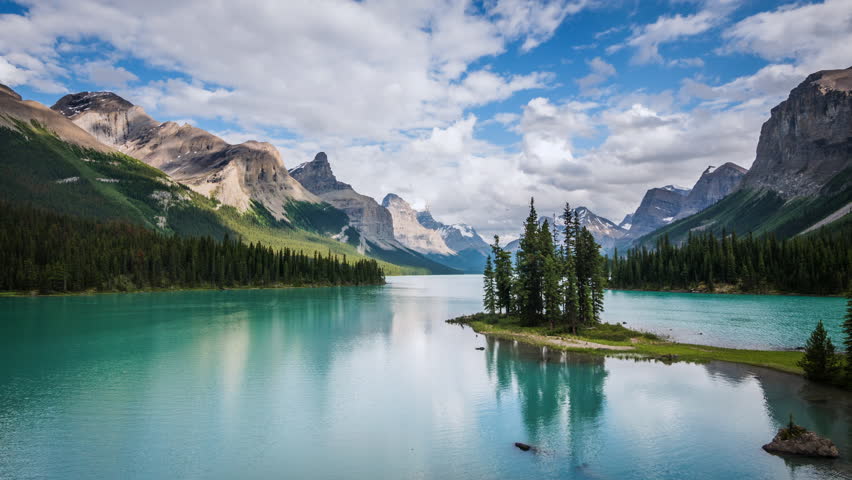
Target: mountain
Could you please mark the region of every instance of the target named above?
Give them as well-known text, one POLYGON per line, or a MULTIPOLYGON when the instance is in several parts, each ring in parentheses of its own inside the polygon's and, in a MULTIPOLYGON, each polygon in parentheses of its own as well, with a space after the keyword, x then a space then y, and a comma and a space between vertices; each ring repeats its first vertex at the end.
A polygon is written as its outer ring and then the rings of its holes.
POLYGON ((388 193, 382 201, 382 206, 388 210, 393 217, 394 236, 405 246, 421 253, 427 254, 450 255, 456 253, 445 242, 440 232, 425 227, 417 220, 417 213, 405 200, 393 193, 388 193))
POLYGON ((60 114, 37 102, 24 100, 8 87, 0 86, 0 196, 0 200, 12 205, 24 205, 77 216, 126 221, 165 233, 208 235, 219 237, 231 231, 219 219, 211 202, 170 179, 163 173, 107 146, 60 114))
POLYGON ((396 248, 392 215, 371 197, 357 193, 349 184, 338 181, 331 168, 327 155, 323 152, 319 152, 312 161, 301 164, 290 170, 289 174, 309 191, 330 204, 346 213, 350 220, 350 224, 358 229, 363 236, 383 248, 396 248))
POLYGON ((691 190, 671 185, 659 188, 653 188, 647 191, 636 211, 631 215, 630 237, 637 237, 655 230, 672 222, 684 204, 690 191, 691 190))
POLYGON ((633 213, 628 213, 630 214, 626 214, 624 218, 624 219, 617 225, 623 229, 628 230, 632 227, 633 213))
POLYGON ((418 222, 423 226, 439 233, 448 247, 457 253, 453 257, 442 257, 438 260, 444 262, 467 273, 480 273, 484 270, 486 259, 491 252, 490 246, 476 231, 472 226, 462 223, 447 225, 434 219, 430 212, 427 210, 416 213, 418 222))
POLYGON ((711 165, 707 168, 685 198, 680 210, 674 218, 678 219, 687 217, 705 209, 719 201, 738 188, 748 170, 733 163, 728 162, 716 168, 711 165))
POLYGON ((480 252, 487 255, 491 252, 490 245, 478 234, 474 228, 469 225, 462 223, 447 225, 434 219, 430 211, 417 211, 416 216, 419 223, 428 229, 438 231, 448 247, 454 251, 459 252, 470 249, 480 252))
POLYGON ((755 161, 734 192, 715 204, 696 214, 682 219, 643 238, 640 243, 651 245, 660 235, 668 235, 672 241, 682 241, 690 231, 735 231, 739 234, 773 233, 782 238, 802 233, 817 224, 825 224, 848 217, 852 201, 852 68, 841 70, 827 70, 812 74, 791 91, 787 99, 771 110, 770 117, 762 126, 755 161))
POLYGON ((312 161, 303 163, 290 170, 289 174, 308 190, 319 198, 345 213, 349 219, 349 223, 357 232, 347 230, 345 234, 346 240, 357 246, 361 252, 367 253, 374 257, 398 264, 426 268, 434 273, 459 273, 458 270, 448 267, 444 264, 430 259, 417 249, 413 249, 395 238, 394 221, 390 211, 376 202, 373 198, 356 192, 349 184, 339 181, 333 173, 327 155, 323 152, 318 152, 312 161))
MULTIPOLYGON (((287 248, 308 253, 345 255, 350 259, 366 258, 353 246, 339 241, 319 230, 338 233, 348 222, 346 214, 325 203, 291 202, 286 210, 287 220, 277 218, 254 198, 249 208, 242 213, 234 207, 210 198, 171 178, 163 172, 102 142, 61 113, 36 102, 24 100, 8 87, 0 86, 0 202, 99 220, 123 220, 165 233, 186 236, 239 237, 248 242, 259 242, 274 248, 287 248)), ((391 255, 391 259, 379 258, 381 267, 389 274, 403 274, 437 272, 452 273, 456 271, 409 251, 408 255, 391 255), (418 261, 406 264, 414 256, 418 261)), ((100 108, 113 115, 127 107, 119 97, 101 94, 100 108)), ((71 116, 76 108, 81 114, 87 103, 62 105, 71 116)), ((94 131, 104 138, 115 138, 111 130, 105 128, 94 131)), ((99 123, 103 128, 118 125, 99 123)))
MULTIPOLYGON (((597 215, 583 205, 572 210, 577 217, 578 215, 580 226, 587 228, 601 247, 602 253, 607 255, 611 254, 616 247, 620 247, 622 238, 623 240, 628 234, 628 230, 603 217, 597 215)), ((565 226, 561 218, 555 218, 548 216, 542 216, 537 220, 540 226, 546 219, 554 232, 554 241, 560 243, 563 241, 565 226)), ((504 249, 508 251, 515 252, 519 247, 519 240, 514 240, 506 245, 504 249)))
POLYGON ((471 227, 465 225, 449 226, 437 221, 425 212, 417 212, 404 199, 390 192, 382 201, 382 206, 388 209, 393 218, 394 234, 397 240, 405 246, 422 254, 434 261, 465 273, 482 273, 487 255, 487 245, 471 227), (454 244, 459 250, 450 247, 448 243, 454 244))
POLYGON ((298 226, 313 227, 325 233, 338 233, 346 224, 346 218, 333 210, 323 206, 323 202, 289 175, 277 149, 269 143, 253 141, 233 145, 208 132, 188 124, 180 125, 174 122, 161 123, 146 114, 143 109, 110 92, 83 92, 64 96, 51 108, 65 116, 102 143, 163 171, 173 179, 202 194, 234 208, 243 213, 255 207, 262 207, 276 220, 298 226))

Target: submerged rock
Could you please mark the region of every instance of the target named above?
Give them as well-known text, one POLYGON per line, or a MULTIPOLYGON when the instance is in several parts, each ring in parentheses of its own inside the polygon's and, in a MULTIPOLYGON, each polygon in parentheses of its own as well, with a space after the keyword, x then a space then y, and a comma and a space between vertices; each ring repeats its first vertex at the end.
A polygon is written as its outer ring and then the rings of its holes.
POLYGON ((523 451, 531 451, 529 450, 536 451, 536 447, 520 442, 515 442, 515 446, 523 451))
POLYGON ((771 442, 762 447, 766 452, 818 457, 824 457, 835 458, 839 457, 839 452, 837 448, 830 439, 821 437, 815 433, 811 432, 800 426, 794 424, 791 417, 791 422, 787 427, 780 429, 771 442))

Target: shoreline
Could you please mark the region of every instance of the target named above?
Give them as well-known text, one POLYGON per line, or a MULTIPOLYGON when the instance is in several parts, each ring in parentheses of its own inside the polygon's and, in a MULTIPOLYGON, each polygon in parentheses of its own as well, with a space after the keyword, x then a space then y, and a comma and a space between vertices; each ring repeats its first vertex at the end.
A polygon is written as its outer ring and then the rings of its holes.
POLYGON ((247 290, 278 290, 297 289, 343 287, 362 287, 385 286, 387 282, 382 283, 357 285, 346 285, 326 284, 304 285, 299 286, 293 285, 259 286, 213 287, 190 287, 168 288, 155 288, 141 289, 126 291, 101 291, 93 289, 75 292, 41 293, 37 293, 37 291, 0 291, 0 299, 5 298, 40 298, 65 297, 128 294, 155 293, 171 293, 205 291, 222 291, 247 290))
POLYGON ((821 295, 819 294, 813 294, 789 292, 779 292, 775 291, 761 292, 752 292, 736 290, 728 291, 703 291, 680 289, 652 289, 630 288, 607 288, 604 290, 615 291, 640 292, 661 293, 705 294, 712 295, 743 295, 766 296, 796 296, 805 297, 828 298, 844 298, 843 293, 821 295))
POLYGON ((712 361, 722 361, 766 368, 803 377, 803 370, 796 364, 803 355, 802 351, 788 350, 757 350, 737 349, 673 342, 657 338, 644 332, 634 331, 618 325, 625 333, 629 332, 631 338, 624 340, 609 340, 590 336, 572 335, 565 333, 550 333, 539 327, 523 327, 513 323, 495 324, 485 322, 474 315, 448 319, 447 323, 470 327, 476 333, 500 339, 513 340, 530 345, 548 347, 562 350, 606 356, 618 356, 626 354, 637 355, 670 363, 682 362, 705 363, 712 361))

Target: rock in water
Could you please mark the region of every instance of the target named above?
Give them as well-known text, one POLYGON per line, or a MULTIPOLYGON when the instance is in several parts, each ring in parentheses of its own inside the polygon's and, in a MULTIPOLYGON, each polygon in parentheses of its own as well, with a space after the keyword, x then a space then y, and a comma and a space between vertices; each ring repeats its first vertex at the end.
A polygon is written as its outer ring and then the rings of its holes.
POLYGON ((839 457, 839 451, 832 441, 826 438, 821 437, 815 433, 798 426, 794 426, 780 429, 771 442, 761 447, 768 452, 806 456, 835 458, 839 457))
POLYGON ((484 350, 486 349, 483 347, 476 347, 476 350, 481 350, 479 351, 484 350))
POLYGON ((515 446, 523 451, 535 450, 535 448, 527 444, 520 442, 515 442, 515 446))

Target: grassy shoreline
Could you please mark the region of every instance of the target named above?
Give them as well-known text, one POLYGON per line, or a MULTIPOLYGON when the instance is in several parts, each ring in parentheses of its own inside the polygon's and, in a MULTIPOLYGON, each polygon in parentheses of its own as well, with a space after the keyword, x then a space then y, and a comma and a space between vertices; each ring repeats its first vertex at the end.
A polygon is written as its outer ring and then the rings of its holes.
POLYGON ((477 333, 502 339, 515 340, 532 345, 609 356, 628 354, 635 354, 668 362, 684 361, 694 363, 704 363, 716 360, 757 366, 799 375, 803 375, 803 371, 797 364, 804 353, 797 351, 778 351, 734 349, 672 342, 660 338, 655 335, 626 328, 621 325, 604 324, 581 335, 571 335, 564 332, 552 331, 545 327, 525 327, 512 317, 476 314, 447 320, 447 323, 469 326, 477 333), (621 347, 616 350, 608 347, 621 347))

